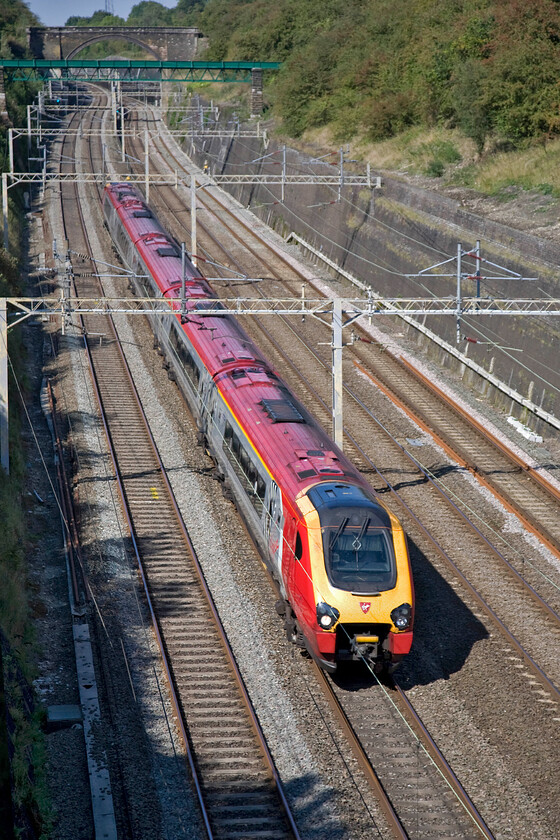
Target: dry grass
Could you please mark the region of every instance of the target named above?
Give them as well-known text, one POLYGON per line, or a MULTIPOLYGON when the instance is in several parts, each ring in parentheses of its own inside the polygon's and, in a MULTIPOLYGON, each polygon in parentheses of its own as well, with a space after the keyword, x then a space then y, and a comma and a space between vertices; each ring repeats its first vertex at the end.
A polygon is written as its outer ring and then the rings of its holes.
MULTIPOLYGON (((348 157, 369 162, 374 169, 415 176, 439 176, 438 183, 470 187, 486 195, 498 195, 508 187, 514 185, 524 190, 534 190, 545 194, 560 195, 560 139, 533 146, 524 150, 501 152, 489 144, 488 150, 481 156, 477 155, 474 143, 458 132, 442 128, 422 129, 415 128, 389 140, 373 143, 357 138, 348 145, 348 157)), ((328 128, 309 130, 296 145, 300 148, 306 148, 314 154, 328 150, 337 151, 339 144, 335 143, 328 128)))
POLYGON ((479 191, 489 194, 496 194, 507 186, 518 185, 527 190, 536 190, 560 194, 560 140, 556 139, 546 144, 538 145, 522 151, 498 153, 484 159, 477 165, 473 185, 479 191))

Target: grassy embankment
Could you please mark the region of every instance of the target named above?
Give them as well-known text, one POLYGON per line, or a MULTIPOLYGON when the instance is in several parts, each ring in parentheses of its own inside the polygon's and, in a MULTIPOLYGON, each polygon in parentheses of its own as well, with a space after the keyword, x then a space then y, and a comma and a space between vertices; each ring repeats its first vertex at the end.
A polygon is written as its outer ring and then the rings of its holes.
MULTIPOLYGON (((42 728, 44 713, 34 699, 33 682, 37 674, 36 663, 41 653, 33 628, 30 595, 28 556, 31 545, 26 523, 25 497, 30 480, 26 470, 26 456, 21 432, 24 414, 20 397, 27 398, 29 385, 26 369, 26 355, 21 328, 16 327, 8 333, 9 373, 9 419, 10 475, 0 468, 0 628, 7 728, 1 733, 4 750, 0 773, 0 786, 4 795, 0 835, 11 838, 9 793, 11 789, 16 836, 25 824, 33 828, 37 837, 49 837, 51 821, 45 774, 45 743, 42 728), (6 746, 6 731, 13 749, 10 780, 8 773, 6 746)), ((25 245, 25 222, 22 195, 16 188, 9 192, 9 254, 0 246, 0 297, 23 296, 22 268, 25 245)), ((0 55, 4 58, 25 57, 26 26, 37 25, 38 21, 21 0, 0 0, 0 55)), ((15 126, 25 125, 27 104, 33 101, 38 85, 13 81, 6 88, 8 112, 15 126)), ((8 167, 7 127, 0 126, 0 172, 8 167)), ((17 161, 16 168, 25 168, 25 162, 17 161)))

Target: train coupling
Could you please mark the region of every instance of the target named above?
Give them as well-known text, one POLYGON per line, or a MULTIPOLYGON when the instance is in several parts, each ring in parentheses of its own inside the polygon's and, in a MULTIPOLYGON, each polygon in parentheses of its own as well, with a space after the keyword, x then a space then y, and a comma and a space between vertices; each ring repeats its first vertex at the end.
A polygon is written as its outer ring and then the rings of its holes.
POLYGON ((372 661, 376 660, 379 654, 379 645, 380 639, 378 635, 369 635, 360 634, 353 637, 350 646, 354 657, 359 660, 372 661))

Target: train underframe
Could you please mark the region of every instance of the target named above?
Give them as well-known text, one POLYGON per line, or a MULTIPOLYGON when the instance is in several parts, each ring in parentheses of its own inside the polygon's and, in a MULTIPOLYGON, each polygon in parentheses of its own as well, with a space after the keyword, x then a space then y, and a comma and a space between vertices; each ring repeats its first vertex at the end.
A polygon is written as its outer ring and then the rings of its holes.
POLYGON ((328 633, 317 629, 315 633, 316 650, 310 643, 298 624, 297 618, 289 602, 281 599, 276 602, 276 610, 284 619, 284 628, 288 640, 298 647, 305 649, 312 658, 325 670, 330 673, 335 673, 339 663, 361 662, 372 669, 377 674, 390 674, 409 651, 412 639, 412 631, 396 634, 391 632, 389 625, 353 624, 339 624, 333 632, 328 633))

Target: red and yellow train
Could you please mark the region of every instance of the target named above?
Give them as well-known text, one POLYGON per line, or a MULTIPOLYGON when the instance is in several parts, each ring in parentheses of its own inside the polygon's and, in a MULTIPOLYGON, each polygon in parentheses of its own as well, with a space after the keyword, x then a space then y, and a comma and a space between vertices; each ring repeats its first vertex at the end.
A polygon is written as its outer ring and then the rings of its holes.
POLYGON ((398 520, 378 499, 368 484, 261 355, 257 347, 234 318, 226 314, 200 315, 206 309, 220 307, 215 292, 189 259, 184 260, 176 241, 166 233, 136 188, 128 183, 108 183, 104 195, 104 218, 120 256, 131 272, 138 295, 167 299, 175 314, 169 317, 153 316, 152 324, 157 341, 192 412, 200 434, 216 462, 218 472, 235 501, 282 595, 277 605, 290 640, 305 648, 322 667, 333 673, 340 661, 364 660, 378 671, 389 669, 409 651, 412 643, 413 587, 405 535, 398 520))

